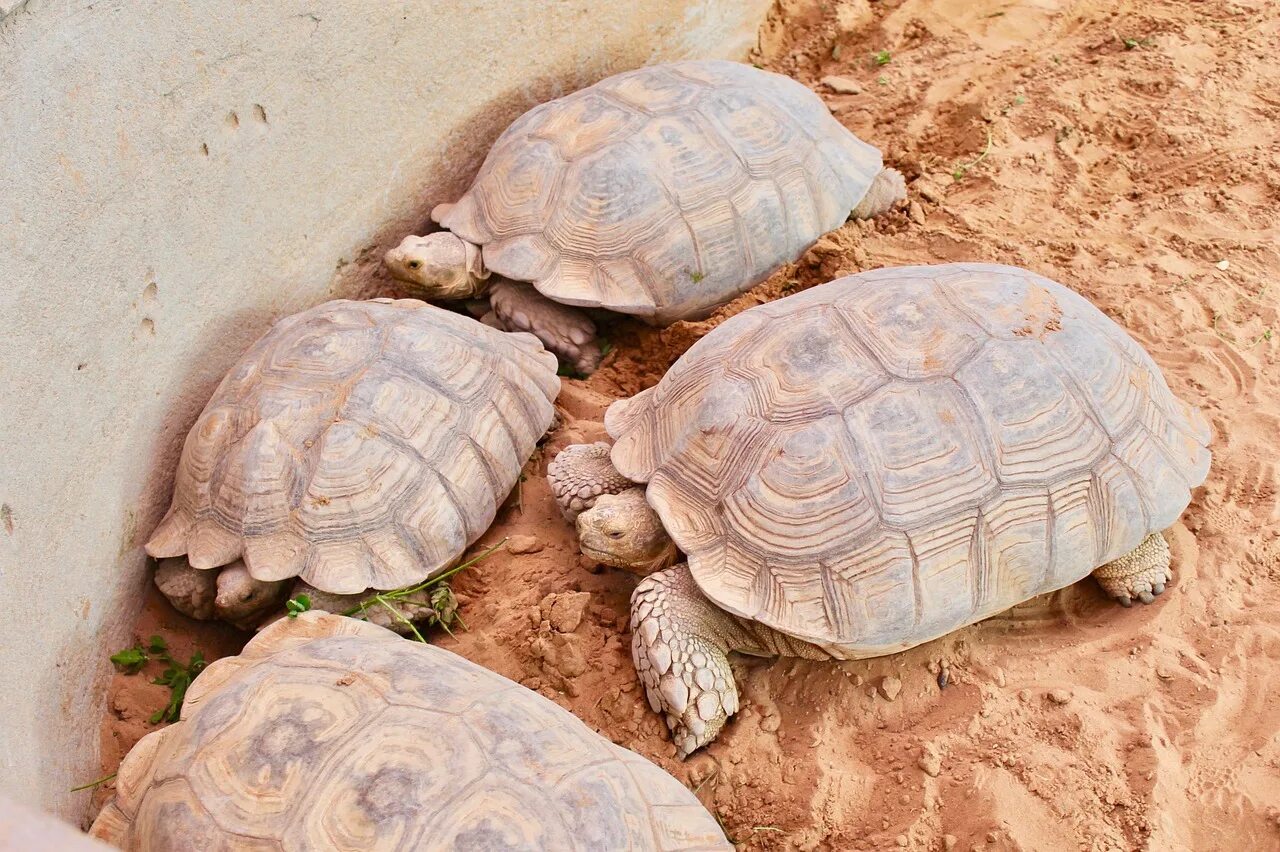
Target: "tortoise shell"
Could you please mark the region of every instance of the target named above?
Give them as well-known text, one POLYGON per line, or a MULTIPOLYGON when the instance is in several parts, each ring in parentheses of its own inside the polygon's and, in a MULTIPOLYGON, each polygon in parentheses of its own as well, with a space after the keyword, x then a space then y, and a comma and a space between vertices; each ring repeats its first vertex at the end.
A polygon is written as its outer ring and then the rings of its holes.
POLYGON ((1083 298, 1057 283, 1018 268, 977 263, 880 269, 848 277, 741 313, 716 328, 681 357, 656 387, 609 407, 605 425, 616 441, 610 458, 625 477, 648 484, 647 494, 705 594, 722 608, 803 639, 873 655, 907 648, 1079 579, 1176 521, 1207 473, 1209 428, 1200 412, 1174 398, 1155 363, 1132 338, 1083 298))
POLYGON ((609 77, 587 88, 531 109, 500 135, 469 190, 440 217, 440 223, 465 240, 481 246, 487 268, 514 280, 532 282, 541 293, 559 302, 638 315, 655 322, 698 318, 766 277, 776 268, 795 259, 823 234, 843 224, 882 168, 881 153, 839 125, 815 93, 787 77, 730 61, 685 61, 646 67, 609 77))
POLYGON ((195 568, 215 568, 242 557, 254 578, 267 581, 299 577, 324 591, 343 594, 398 587, 421 580, 453 561, 486 530, 554 416, 553 401, 559 390, 555 359, 532 335, 504 333, 417 300, 333 301, 281 320, 238 361, 220 384, 186 439, 178 466, 172 506, 145 548, 155 558, 186 555, 195 568))
POLYGON ((192 683, 186 695, 182 720, 142 739, 121 763, 114 796, 95 821, 90 833, 126 850, 319 849, 730 850, 715 820, 683 785, 647 760, 604 739, 564 709, 533 692, 441 648, 405 640, 368 623, 314 611, 279 620, 248 643, 241 655, 216 661, 192 683))

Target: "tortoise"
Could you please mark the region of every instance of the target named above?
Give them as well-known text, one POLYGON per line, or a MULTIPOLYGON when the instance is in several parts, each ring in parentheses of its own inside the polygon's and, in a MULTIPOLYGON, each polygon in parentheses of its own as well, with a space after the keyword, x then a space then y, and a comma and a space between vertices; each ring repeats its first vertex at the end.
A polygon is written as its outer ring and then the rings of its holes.
POLYGON ((160 560, 156 583, 177 609, 196 618, 220 617, 246 628, 282 601, 295 577, 301 590, 347 596, 416 583, 452 564, 489 526, 554 417, 553 402, 560 388, 555 359, 532 335, 502 333, 459 314, 412 299, 334 300, 280 320, 242 356, 222 381, 186 438, 178 466, 171 507, 144 549, 160 560))
POLYGON ((802 254, 815 241, 853 216, 867 218, 888 210, 906 196, 902 174, 883 167, 881 153, 836 122, 818 95, 790 78, 732 61, 692 60, 655 65, 617 74, 573 94, 539 105, 515 121, 496 141, 469 189, 453 204, 438 205, 430 215, 447 230, 406 238, 384 256, 390 273, 433 299, 473 299, 487 296, 491 310, 484 321, 507 329, 531 332, 578 373, 591 373, 601 357, 594 323, 584 307, 630 314, 656 325, 702 317, 802 254))
POLYGON ((884 655, 923 643, 1092 574, 1119 603, 1151 602, 1171 579, 1169 550, 1161 531, 1176 521, 1209 471, 1209 425, 1198 411, 1174 397, 1155 363, 1131 337, 1081 296, 1032 272, 998 264, 948 264, 884 269, 853 275, 741 313, 715 328, 680 358, 656 386, 609 407, 604 423, 614 445, 568 447, 548 468, 553 493, 576 525, 583 553, 604 563, 649 572, 632 595, 633 657, 651 706, 664 714, 681 755, 712 740, 739 703, 726 652, 846 660, 884 655), (672 561, 677 546, 688 562, 655 572, 672 561))
POLYGON ((221 849, 277 849, 732 850, 716 821, 682 784, 646 759, 606 740, 552 701, 439 647, 405 640, 366 622, 313 611, 275 621, 251 640, 240 655, 215 661, 188 687, 181 721, 142 738, 120 764, 115 794, 93 823, 90 834, 126 850, 221 849))

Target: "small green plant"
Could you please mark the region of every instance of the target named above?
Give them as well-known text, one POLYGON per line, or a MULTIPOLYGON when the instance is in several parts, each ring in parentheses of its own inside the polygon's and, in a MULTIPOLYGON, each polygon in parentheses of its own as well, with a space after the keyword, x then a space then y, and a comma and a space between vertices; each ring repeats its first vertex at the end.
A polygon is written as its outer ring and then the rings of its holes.
POLYGON ((1009 104, 1001 109, 1001 115, 1007 115, 1015 108, 1023 105, 1028 101, 1024 94, 1018 93, 1009 104))
POLYGON ((688 275, 693 283, 699 283, 705 279, 706 275, 701 271, 696 270, 694 271, 688 271, 688 275))
POLYGON ((1150 37, 1139 39, 1130 38, 1126 37, 1121 39, 1123 45, 1126 50, 1133 50, 1142 47, 1148 47, 1152 45, 1150 37))
POLYGON ((878 85, 885 86, 889 85, 889 81, 886 75, 879 75, 876 81, 878 85))
POLYGON ((892 56, 890 50, 881 50, 873 54, 873 60, 877 66, 883 66, 889 64, 892 60, 892 56))
POLYGON ((382 607, 390 612, 394 620, 408 628, 416 641, 427 643, 414 620, 421 622, 428 627, 437 624, 452 636, 451 626, 455 621, 465 629, 466 625, 458 613, 458 603, 447 581, 460 572, 478 563, 502 547, 508 539, 504 538, 495 545, 482 553, 439 575, 417 584, 387 591, 377 592, 341 614, 348 617, 365 618, 366 612, 375 607, 382 607), (425 592, 427 599, 425 604, 432 612, 410 620, 399 607, 407 604, 419 607, 424 605, 423 600, 414 598, 425 592))
POLYGON ((182 705, 189 685, 207 665, 200 651, 195 651, 187 663, 181 663, 169 653, 165 639, 157 635, 152 635, 145 646, 140 644, 111 655, 110 660, 126 674, 137 674, 152 659, 166 664, 164 671, 152 683, 170 687, 170 698, 165 707, 152 714, 149 718, 152 725, 163 721, 175 722, 180 720, 182 705))
POLYGON ((598 338, 601 355, 602 358, 608 355, 614 350, 615 346, 607 337, 600 335, 598 338))
POLYGON ((519 476, 516 488, 516 509, 519 514, 523 515, 523 485, 527 480, 527 474, 522 470, 519 476))
POLYGON ((557 375, 561 377, 576 379, 586 379, 585 375, 578 372, 570 366, 563 364, 557 367, 557 375))
POLYGON ((301 613, 310 611, 312 604, 310 597, 305 594, 301 594, 286 601, 286 613, 288 618, 294 619, 301 613))
POLYGON ((992 143, 992 137, 990 129, 988 127, 986 145, 977 158, 969 162, 958 164, 951 174, 954 180, 959 181, 963 179, 969 171, 979 165, 988 155, 991 149, 992 143))

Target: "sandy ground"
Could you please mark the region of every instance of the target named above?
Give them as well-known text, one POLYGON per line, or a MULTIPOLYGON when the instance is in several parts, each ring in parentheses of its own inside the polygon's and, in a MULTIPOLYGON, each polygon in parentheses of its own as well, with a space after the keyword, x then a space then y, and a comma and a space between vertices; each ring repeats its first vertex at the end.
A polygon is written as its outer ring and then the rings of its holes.
MULTIPOLYGON (((1204 409, 1215 429, 1211 477, 1170 535, 1177 580, 1154 605, 1126 610, 1107 602, 1090 580, 903 654, 844 664, 738 659, 744 708, 716 743, 686 762, 677 761, 659 718, 647 709, 630 661, 626 606, 636 578, 583 563, 542 478, 548 461, 566 444, 603 435, 597 421, 608 402, 655 383, 669 364, 718 319, 659 331, 623 323, 611 331, 619 349, 588 382, 565 382, 563 426, 528 464, 528 478, 479 547, 511 536, 535 552, 495 554, 455 583, 469 629, 439 643, 549 696, 613 740, 650 757, 690 785, 743 849, 1173 850, 1280 849, 1280 528, 1275 454, 1280 438, 1277 308, 1280 304, 1280 5, 1261 0, 1180 2, 924 0, 806 4, 787 0, 765 29, 760 63, 815 87, 846 126, 881 148, 910 181, 912 205, 870 225, 850 224, 818 243, 805 258, 727 308, 724 314, 847 273, 883 265, 968 260, 1012 263, 1049 275, 1084 294, 1149 348, 1176 394, 1204 409), (837 95, 819 81, 833 74, 861 91, 837 95)), ((103 730, 105 773, 149 726, 144 717, 163 701, 164 689, 119 675, 103 730)), ((191 624, 153 601, 137 633, 165 632, 184 655, 196 645, 210 658, 235 650, 236 634, 191 624)))

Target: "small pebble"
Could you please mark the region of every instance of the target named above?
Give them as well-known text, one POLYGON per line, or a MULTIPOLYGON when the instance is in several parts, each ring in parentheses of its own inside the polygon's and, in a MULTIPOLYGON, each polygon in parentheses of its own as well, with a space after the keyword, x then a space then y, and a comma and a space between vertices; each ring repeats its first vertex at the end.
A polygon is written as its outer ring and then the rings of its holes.
POLYGON ((890 675, 883 678, 879 686, 879 692, 887 701, 894 701, 900 693, 902 688, 902 684, 900 680, 894 676, 890 675))
POLYGON ((908 838, 904 835, 898 835, 895 842, 899 846, 904 848, 908 846, 908 838))
POLYGON ((522 554, 535 553, 541 551, 543 547, 542 543, 532 536, 526 535, 517 535, 509 538, 506 545, 506 549, 513 554, 522 554))
POLYGON ((1155 672, 1158 677, 1162 679, 1171 679, 1174 675, 1164 666, 1157 667, 1155 672))
POLYGON ((782 721, 780 716, 776 714, 771 714, 763 717, 760 724, 761 729, 767 732, 773 733, 779 730, 782 721))
POLYGON ((911 221, 921 225, 925 224, 925 215, 922 207, 918 201, 913 200, 909 203, 908 210, 908 215, 911 221))
POLYGON ((820 82, 833 92, 840 94, 858 94, 862 92, 862 86, 856 81, 851 78, 835 75, 823 77, 820 82))
POLYGON ((930 752, 925 752, 918 761, 919 768, 931 777, 938 777, 941 771, 941 761, 939 756, 930 752))
POLYGON ((1062 705, 1069 703, 1072 697, 1072 693, 1068 690, 1060 688, 1055 688, 1047 693, 1049 700, 1055 704, 1062 705))
POLYGON ((948 834, 943 835, 943 845, 945 850, 952 850, 956 847, 958 840, 954 835, 948 834))
POLYGON ((1228 270, 1230 265, 1228 260, 1224 259, 1215 264, 1217 269, 1223 271, 1228 270))

